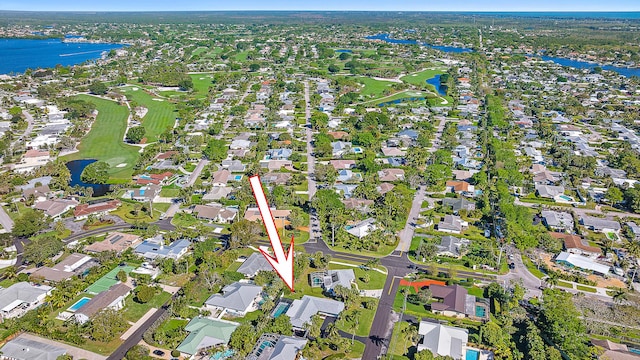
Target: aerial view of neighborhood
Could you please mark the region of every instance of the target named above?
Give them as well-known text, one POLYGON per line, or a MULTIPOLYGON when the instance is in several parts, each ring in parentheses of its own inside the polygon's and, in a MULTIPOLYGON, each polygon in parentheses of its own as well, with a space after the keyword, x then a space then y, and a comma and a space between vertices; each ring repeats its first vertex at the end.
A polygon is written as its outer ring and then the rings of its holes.
POLYGON ((81 1, 77 11, 43 11, 35 0, 0 8, 0 360, 149 360, 153 359, 246 360, 386 359, 393 360, 640 360, 640 14, 637 2, 610 1, 637 7, 626 12, 478 12, 256 10, 248 11, 180 11, 180 1, 169 11, 85 11, 81 1))

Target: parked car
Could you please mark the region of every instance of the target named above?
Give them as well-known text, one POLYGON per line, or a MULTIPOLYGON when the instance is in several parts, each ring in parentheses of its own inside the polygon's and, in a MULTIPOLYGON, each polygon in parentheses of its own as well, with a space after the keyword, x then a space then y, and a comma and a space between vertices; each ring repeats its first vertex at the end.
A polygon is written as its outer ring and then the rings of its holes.
POLYGON ((164 356, 165 354, 165 352, 158 349, 157 349, 153 351, 153 354, 159 356, 164 356))

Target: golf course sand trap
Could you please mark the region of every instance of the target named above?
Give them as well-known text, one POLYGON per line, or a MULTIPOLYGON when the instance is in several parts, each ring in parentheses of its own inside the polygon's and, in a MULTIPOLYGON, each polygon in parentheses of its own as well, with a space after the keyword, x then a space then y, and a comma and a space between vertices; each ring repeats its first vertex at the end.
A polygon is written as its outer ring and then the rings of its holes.
POLYGON ((117 165, 116 164, 116 168, 122 168, 127 166, 127 163, 121 163, 117 165))
POLYGON ((165 100, 163 99, 154 98, 151 100, 156 101, 160 101, 161 102, 165 100))
POLYGON ((136 87, 134 87, 130 89, 132 90, 130 91, 137 91, 140 89, 136 87))

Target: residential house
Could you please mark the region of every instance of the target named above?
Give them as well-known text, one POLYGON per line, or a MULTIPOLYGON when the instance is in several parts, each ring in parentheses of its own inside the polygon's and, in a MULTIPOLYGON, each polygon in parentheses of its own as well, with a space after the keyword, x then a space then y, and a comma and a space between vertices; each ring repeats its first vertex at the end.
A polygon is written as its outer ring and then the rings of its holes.
POLYGON ((291 173, 270 172, 260 177, 261 182, 266 185, 268 184, 279 185, 283 185, 287 184, 290 180, 292 176, 291 173))
POLYGON ((276 334, 263 334, 258 340, 253 350, 246 358, 248 360, 288 360, 297 359, 298 355, 305 346, 308 340, 304 338, 299 338, 276 334))
POLYGON ((382 183, 376 187, 376 191, 381 195, 383 195, 392 190, 396 186, 390 183, 382 183))
POLYGON ((348 199, 349 198, 353 195, 353 191, 357 188, 358 185, 354 184, 349 184, 337 183, 332 186, 337 193, 342 194, 343 197, 348 199))
POLYGON ((567 232, 571 233, 574 228, 574 224, 573 217, 570 213, 566 212, 553 211, 549 210, 542 210, 541 214, 545 224, 550 230, 554 231, 563 232, 567 232))
POLYGON ((254 253, 248 257, 236 271, 242 274, 246 277, 251 279, 256 276, 259 271, 271 271, 274 269, 262 253, 254 253))
POLYGON ((617 221, 598 218, 586 215, 580 215, 579 221, 583 225, 590 230, 604 232, 608 230, 612 231, 617 233, 621 228, 620 224, 617 221))
POLYGON ((230 171, 226 169, 222 169, 217 171, 212 174, 212 179, 211 184, 215 187, 225 187, 231 176, 231 172, 230 171))
POLYGON ((461 181, 465 181, 471 178, 472 177, 474 172, 467 170, 453 170, 452 172, 454 176, 455 180, 461 181))
POLYGON ((137 244, 141 240, 140 236, 132 234, 128 234, 119 232, 111 232, 104 240, 93 243, 89 245, 85 246, 84 251, 88 252, 95 253, 106 251, 113 251, 118 255, 127 249, 137 244))
POLYGON ((74 208, 80 203, 74 199, 52 199, 38 202, 34 204, 34 208, 42 211, 49 217, 55 219, 59 217, 63 214, 70 210, 74 208))
POLYGON ((356 161, 354 160, 330 160, 330 164, 333 166, 336 171, 354 169, 356 166, 356 161))
POLYGON ((364 220, 357 223, 353 225, 347 226, 346 231, 350 234, 359 238, 366 237, 371 232, 377 229, 374 218, 368 218, 364 220))
POLYGON ((438 224, 438 228, 437 230, 441 232, 454 233, 458 234, 462 232, 464 228, 468 226, 468 222, 462 220, 459 216, 451 215, 445 215, 443 219, 438 224))
POLYGON ((445 185, 446 185, 447 192, 448 191, 459 194, 473 194, 475 190, 474 186, 465 181, 447 181, 445 185))
POLYGON ((246 169, 246 167, 241 161, 237 160, 223 160, 221 164, 221 168, 229 170, 232 173, 240 172, 244 172, 246 169))
POLYGON ((127 191, 125 196, 133 200, 141 202, 153 202, 156 196, 160 193, 161 189, 160 185, 150 184, 151 185, 146 185, 139 188, 134 189, 127 191))
POLYGON ((370 211, 370 207, 374 204, 374 200, 348 198, 350 199, 341 200, 343 204, 344 204, 346 209, 356 209, 362 212, 368 212, 370 211))
POLYGON ((32 277, 41 278, 50 282, 59 282, 68 279, 75 275, 81 276, 92 267, 99 265, 91 256, 78 253, 73 253, 57 264, 52 267, 45 266, 35 269, 32 273, 32 277))
POLYGON ((406 155, 406 152, 396 147, 382 147, 381 151, 385 157, 389 157, 392 156, 397 157, 401 157, 406 155))
POLYGON ((352 146, 351 142, 337 141, 331 143, 333 157, 339 157, 351 151, 352 146))
POLYGON ((576 254, 581 255, 588 257, 592 259, 596 259, 602 255, 602 252, 600 248, 592 246, 585 242, 586 241, 579 236, 570 234, 553 232, 550 235, 556 239, 562 240, 564 245, 564 249, 568 252, 572 254, 576 254))
POLYGON ((18 282, 6 288, 0 288, 0 321, 6 319, 20 317, 30 310, 34 309, 41 305, 45 300, 46 296, 50 294, 52 287, 43 285, 32 285, 27 282, 18 282))
POLYGON ((205 205, 195 205, 193 212, 198 219, 202 219, 224 224, 233 222, 236 218, 238 213, 238 209, 233 207, 223 207, 223 205, 215 203, 205 205))
POLYGON ((185 359, 197 354, 201 350, 210 348, 221 345, 225 345, 229 342, 231 335, 239 325, 238 323, 217 319, 212 319, 198 316, 191 319, 189 323, 185 326, 185 331, 189 332, 189 334, 176 349, 182 353, 185 359))
POLYGON ((46 164, 51 160, 49 151, 42 151, 34 149, 27 151, 22 157, 21 162, 17 163, 12 166, 13 171, 20 173, 27 173, 32 171, 46 164))
POLYGON ((230 149, 233 150, 247 150, 251 147, 251 143, 252 142, 247 139, 233 139, 230 145, 230 149))
POLYGON ((556 257, 555 261, 557 262, 573 268, 573 267, 578 268, 589 271, 599 274, 604 275, 608 274, 610 270, 610 266, 599 263, 588 257, 572 253, 566 252, 562 252, 556 257))
POLYGON ((29 198, 33 198, 34 202, 39 202, 47 200, 48 196, 50 195, 51 191, 48 185, 40 185, 33 187, 27 188, 23 190, 22 195, 23 199, 28 200, 29 198))
POLYGON ((32 339, 26 338, 22 336, 20 336, 8 341, 0 350, 0 359, 15 360, 55 360, 63 355, 67 354, 67 350, 50 342, 46 343, 32 339))
POLYGON ((210 191, 203 195, 202 200, 206 202, 207 201, 218 201, 222 199, 226 199, 228 196, 233 190, 231 187, 221 186, 213 186, 210 191))
POLYGON ((634 222, 630 222, 632 221, 626 223, 626 224, 629 228, 633 236, 636 240, 640 239, 640 226, 639 226, 634 222))
POLYGON ((472 211, 476 209, 476 204, 463 198, 444 198, 442 202, 443 206, 451 207, 454 213, 457 214, 461 210, 472 211))
POLYGON ((106 291, 99 293, 74 313, 74 319, 79 323, 84 324, 101 311, 108 308, 110 309, 119 310, 123 308, 125 299, 132 291, 131 287, 124 283, 119 283, 112 286, 106 291))
POLYGON ((294 300, 285 314, 290 317, 291 323, 294 329, 303 331, 305 328, 305 324, 310 324, 313 316, 317 314, 324 317, 329 316, 337 317, 344 309, 344 303, 334 300, 305 295, 300 299, 294 300))
MULTIPOLYGON (((431 309, 434 313, 455 317, 465 317, 467 313, 466 305, 468 293, 466 289, 459 285, 446 286, 433 284, 429 288, 433 296, 431 297, 439 301, 431 303, 431 309)), ((475 304, 475 297, 473 297, 473 301, 475 304)))
POLYGON ((407 138, 411 140, 411 141, 415 141, 417 140, 419 135, 418 132, 412 129, 406 129, 399 132, 398 132, 396 136, 400 138, 407 138))
POLYGON ((349 136, 349 134, 347 132, 343 131, 334 131, 330 132, 327 132, 328 135, 332 137, 336 140, 339 140, 350 137, 349 136))
POLYGON ((626 344, 615 343, 607 339, 603 340, 592 339, 591 343, 596 346, 597 349, 602 350, 597 353, 600 354, 597 359, 604 360, 640 360, 640 355, 634 352, 631 352, 626 344))
POLYGON ((537 195, 543 198, 547 198, 554 199, 558 196, 564 194, 565 190, 566 189, 562 186, 558 186, 546 185, 537 184, 536 183, 535 188, 537 195))
POLYGON ((345 288, 350 289, 356 278, 353 269, 345 269, 343 270, 332 270, 315 272, 310 275, 310 283, 311 287, 322 287, 326 293, 333 294, 335 286, 341 286, 345 288))
MULTIPOLYGON (((272 215, 277 224, 285 220, 290 216, 291 210, 285 210, 277 209, 272 207, 271 210, 272 215)), ((244 217, 246 220, 253 221, 261 221, 262 219, 260 212, 258 208, 248 208, 245 212, 244 217)))
POLYGON ((405 179, 405 175, 404 170, 400 169, 392 168, 387 168, 389 169, 384 169, 377 172, 380 181, 383 182, 391 182, 402 181, 405 179))
POLYGON ((187 253, 191 244, 188 240, 184 239, 177 240, 169 245, 165 246, 161 235, 158 237, 145 240, 135 248, 134 252, 139 255, 149 260, 170 258, 171 259, 178 260, 187 253))
POLYGON ((173 176, 173 173, 169 172, 162 172, 164 173, 156 174, 144 175, 140 175, 135 179, 137 185, 144 185, 153 184, 158 185, 164 182, 173 176))
POLYGON ((260 160, 259 163, 260 167, 266 169, 271 172, 272 171, 277 171, 283 168, 287 170, 294 171, 293 164, 290 160, 260 160))
POLYGON ((236 282, 226 286, 222 290, 223 294, 215 294, 209 297, 205 302, 205 306, 210 309, 216 311, 218 310, 230 315, 242 317, 248 313, 257 310, 259 306, 258 304, 262 297, 262 287, 257 285, 236 282))
POLYGON ((74 216, 76 220, 81 220, 86 219, 90 215, 100 216, 105 215, 112 211, 116 210, 121 204, 120 200, 109 200, 107 201, 98 202, 90 204, 81 204, 76 206, 74 210, 74 216))
POLYGON ((268 150, 268 159, 279 160, 288 160, 291 155, 292 155, 293 151, 290 149, 285 148, 281 148, 279 149, 272 149, 268 150))
POLYGON ((448 236, 442 236, 440 243, 437 247, 438 249, 436 254, 439 256, 446 256, 456 258, 461 258, 464 248, 468 246, 471 242, 467 239, 454 237, 455 236, 446 235, 448 236))
POLYGON ((456 360, 460 360, 464 358, 468 339, 468 330, 460 328, 448 326, 437 323, 421 321, 418 330, 418 334, 422 336, 422 340, 417 344, 417 351, 427 350, 431 351, 434 356, 449 356, 456 360))
POLYGON ((341 169, 343 170, 339 170, 336 179, 336 181, 341 182, 351 182, 362 181, 362 177, 360 173, 355 173, 351 170, 341 169))

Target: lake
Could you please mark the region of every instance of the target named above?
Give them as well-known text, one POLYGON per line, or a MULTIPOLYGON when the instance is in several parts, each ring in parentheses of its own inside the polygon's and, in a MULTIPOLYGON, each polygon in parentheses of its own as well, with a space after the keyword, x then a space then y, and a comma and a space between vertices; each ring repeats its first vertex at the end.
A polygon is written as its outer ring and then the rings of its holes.
POLYGON ((416 40, 396 39, 391 38, 389 34, 379 34, 365 37, 366 39, 373 40, 381 40, 389 43, 398 44, 415 45, 417 44, 433 48, 434 49, 449 53, 460 53, 473 52, 472 49, 458 47, 446 46, 433 45, 426 43, 420 42, 416 40))
POLYGON ((71 65, 77 65, 89 60, 95 60, 101 58, 103 52, 108 52, 113 49, 118 49, 124 46, 120 44, 96 43, 77 43, 79 42, 67 43, 63 42, 59 39, 45 39, 41 40, 27 39, 0 39, 0 74, 21 73, 28 69, 47 68, 54 67, 59 64, 64 66, 71 65))
POLYGON ((110 191, 110 185, 106 184, 92 184, 86 183, 81 180, 81 175, 86 166, 92 163, 98 161, 94 159, 83 159, 79 160, 70 161, 66 163, 67 168, 70 170, 71 176, 69 184, 72 187, 78 185, 84 187, 89 187, 93 188, 93 196, 102 196, 110 191))
POLYGON ((545 61, 551 61, 562 66, 572 67, 578 69, 588 69, 592 70, 596 67, 600 67, 605 70, 612 71, 616 72, 626 77, 636 76, 640 76, 640 68, 632 68, 620 67, 609 65, 601 65, 594 63, 583 61, 557 57, 545 56, 541 56, 541 59, 545 61))
POLYGON ((427 83, 435 87, 435 88, 437 92, 440 96, 447 96, 447 91, 446 93, 447 88, 446 86, 442 86, 440 81, 441 75, 437 75, 432 78, 426 80, 427 83))

